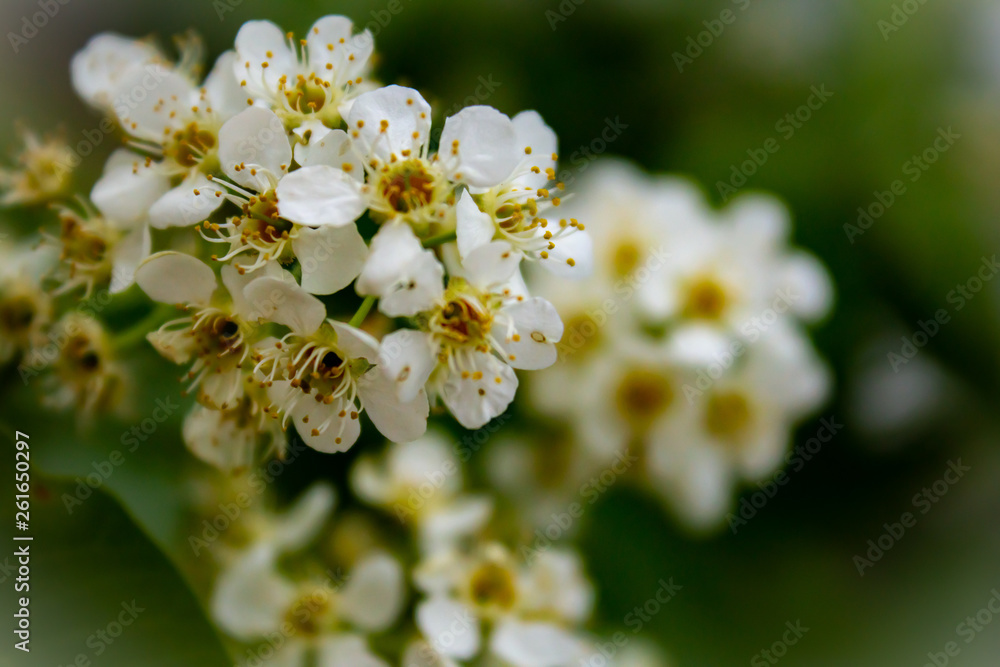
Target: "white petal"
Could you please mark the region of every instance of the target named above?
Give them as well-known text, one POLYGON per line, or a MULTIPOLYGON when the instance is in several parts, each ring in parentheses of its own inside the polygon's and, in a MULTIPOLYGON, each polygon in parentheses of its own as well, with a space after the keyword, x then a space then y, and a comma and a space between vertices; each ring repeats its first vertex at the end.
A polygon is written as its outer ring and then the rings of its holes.
POLYGON ((480 632, 478 619, 470 608, 459 602, 443 597, 435 597, 418 605, 416 609, 416 624, 430 644, 443 654, 463 660, 471 658, 478 652, 480 643, 480 632))
POLYGON ((466 189, 460 196, 456 206, 457 232, 457 243, 460 255, 463 260, 474 250, 490 242, 496 233, 496 227, 490 215, 481 211, 470 193, 466 189))
POLYGON ((330 320, 330 324, 337 333, 337 345, 350 359, 364 359, 372 363, 376 363, 379 357, 379 343, 372 335, 360 329, 338 321, 330 320))
MULTIPOLYGON (((357 635, 337 634, 322 638, 317 648, 316 667, 389 667, 387 663, 370 651, 363 637, 357 635)), ((303 663, 299 663, 298 667, 303 663)))
POLYGON ((150 208, 169 188, 169 178, 154 166, 147 166, 144 158, 126 149, 118 149, 111 156, 105 166, 104 173, 91 190, 91 199, 105 217, 116 224, 128 224, 145 218, 150 208))
POLYGON ((242 397, 244 393, 244 377, 242 371, 238 366, 228 371, 208 373, 199 385, 197 398, 200 403, 212 408, 222 410, 233 408, 242 397))
POLYGON ((376 427, 385 437, 394 442, 410 442, 420 437, 426 432, 429 410, 429 403, 425 392, 419 391, 417 396, 409 402, 400 402, 395 382, 379 369, 372 369, 359 380, 358 390, 366 412, 376 427))
POLYGON ((303 548, 315 539, 332 512, 336 502, 336 495, 333 487, 326 482, 319 482, 314 484, 297 498, 292 506, 287 510, 274 522, 273 533, 270 537, 270 544, 277 550, 285 552, 296 551, 303 548))
POLYGON ((123 128, 129 135, 162 144, 174 131, 181 129, 192 114, 191 108, 198 98, 198 91, 187 78, 175 72, 161 69, 155 77, 145 69, 134 69, 124 78, 118 91, 119 97, 124 96, 123 100, 116 103, 115 110, 123 128))
POLYGON ((490 646, 491 651, 506 661, 517 667, 560 667, 569 663, 578 653, 581 647, 580 642, 564 629, 549 623, 541 622, 521 622, 510 619, 502 622, 494 629, 491 637, 490 646))
POLYGON ((388 224, 382 226, 372 241, 368 258, 356 284, 356 291, 362 295, 375 295, 380 297, 379 310, 388 316, 412 316, 433 306, 434 301, 444 290, 443 277, 444 271, 433 252, 424 249, 410 227, 404 224, 388 224))
POLYGON ((204 85, 207 95, 208 102, 214 114, 223 120, 227 120, 243 110, 247 107, 247 96, 235 74, 238 57, 235 51, 229 50, 221 54, 217 59, 212 70, 206 79, 204 85))
POLYGON ((93 106, 110 109, 113 96, 123 78, 129 74, 132 69, 141 67, 161 57, 158 51, 148 42, 125 37, 115 33, 105 32, 92 37, 83 49, 74 55, 71 62, 71 75, 73 87, 79 96, 93 106))
POLYGON ((478 187, 491 187, 500 183, 509 176, 521 158, 517 153, 515 128, 509 117, 489 106, 469 106, 447 119, 441 136, 439 153, 448 166, 449 174, 454 180, 478 187))
POLYGON ((431 108, 417 90, 394 85, 390 85, 358 96, 354 102, 347 120, 348 131, 358 131, 358 139, 367 154, 372 155, 387 162, 392 154, 400 155, 403 150, 410 150, 416 154, 427 141, 431 123, 431 108), (383 120, 387 123, 383 129, 383 120))
POLYGON ((113 251, 113 263, 111 279, 109 290, 111 294, 122 292, 135 282, 135 272, 139 265, 150 255, 151 247, 151 236, 148 226, 142 225, 137 229, 135 229, 120 240, 113 251))
POLYGON ((441 392, 442 399, 459 423, 467 429, 478 429, 505 411, 513 400, 518 384, 518 380, 512 369, 488 352, 473 352, 474 363, 467 377, 462 374, 454 373, 449 376, 441 392))
POLYGON ((337 168, 321 165, 301 168, 282 178, 277 187, 278 208, 282 217, 300 224, 314 226, 330 225, 339 226, 351 224, 365 211, 365 205, 358 182, 337 168))
POLYGON ((224 569, 218 579, 211 603, 212 617, 227 633, 247 641, 255 639, 279 628, 284 614, 295 598, 295 588, 278 575, 275 565, 275 555, 269 544, 265 544, 246 553, 228 568, 224 569))
POLYGON ((196 404, 185 418, 182 431, 185 444, 190 452, 203 461, 224 471, 244 470, 253 464, 257 435, 256 428, 241 428, 236 419, 229 418, 227 412, 208 408, 202 405, 196 404))
MULTIPOLYGON (((349 405, 342 401, 336 401, 329 405, 316 402, 312 396, 305 396, 296 406, 292 413, 292 419, 301 438, 307 445, 320 452, 327 453, 338 453, 346 451, 356 442, 360 434, 360 422, 354 405, 349 405), (339 416, 342 411, 345 416, 339 416), (320 429, 326 423, 326 428, 320 429)), ((280 383, 274 382, 275 387, 280 383)))
POLYGON ((199 260, 189 255, 172 251, 164 251, 152 255, 141 264, 135 272, 135 280, 143 291, 153 300, 166 304, 207 305, 217 286, 216 277, 211 268, 199 260))
POLYGON ((295 159, 302 167, 319 166, 324 165, 338 169, 346 173, 359 182, 363 182, 365 174, 361 159, 354 148, 354 144, 345 131, 339 129, 330 131, 318 139, 313 132, 308 143, 299 143, 295 149, 295 159))
POLYGON ((278 179, 291 163, 292 151, 283 123, 272 111, 256 107, 249 107, 224 123, 219 132, 219 157, 223 172, 236 183, 259 192, 265 192, 271 185, 263 173, 252 174, 253 170, 265 169, 278 179))
MULTIPOLYGON (((222 266, 220 276, 223 284, 229 293, 232 300, 234 313, 246 322, 254 322, 263 316, 260 312, 254 311, 252 306, 244 296, 244 289, 253 281, 265 276, 282 280, 287 282, 296 283, 293 275, 281 268, 280 264, 276 261, 267 262, 263 267, 253 272, 245 270, 240 274, 241 263, 239 258, 222 266)), ((244 260, 251 263, 253 260, 244 260)))
POLYGON ((382 341, 379 368, 395 385, 397 394, 403 402, 413 401, 424 387, 436 364, 432 339, 428 334, 410 329, 400 329, 385 336, 382 341))
POLYGON ((493 512, 493 501, 488 498, 475 497, 457 499, 432 512, 420 523, 422 544, 425 551, 430 552, 452 545, 458 539, 475 534, 487 523, 493 512))
POLYGON ((296 333, 302 335, 310 335, 318 329, 326 317, 326 308, 322 301, 311 295, 298 285, 276 278, 264 276, 250 282, 244 289, 243 294, 251 311, 258 315, 258 319, 268 320, 286 326, 296 333))
POLYGON ((463 262, 466 276, 473 285, 481 289, 486 290, 506 282, 511 278, 520 265, 521 254, 514 251, 510 244, 504 241, 494 241, 480 247, 471 252, 463 262))
POLYGON ((290 50, 285 33, 276 25, 268 21, 247 21, 240 29, 234 42, 238 56, 236 64, 236 72, 239 79, 247 81, 249 91, 256 94, 269 93, 268 97, 277 95, 279 79, 284 75, 294 80, 298 63, 297 55, 290 50), (267 67, 262 66, 267 62, 267 67))
POLYGON ((178 186, 169 191, 153 203, 149 210, 150 223, 154 228, 163 229, 171 227, 184 227, 197 224, 205 220, 225 202, 224 191, 199 172, 194 172, 178 186))
POLYGON ((522 161, 522 165, 538 167, 539 173, 529 172, 514 179, 512 184, 533 189, 543 188, 549 181, 547 169, 555 169, 556 163, 552 156, 558 152, 558 141, 555 133, 536 111, 525 111, 516 115, 512 120, 516 132, 517 150, 526 156, 522 161))
POLYGON ((514 369, 537 370, 551 366, 557 359, 556 343, 561 339, 563 332, 563 324, 554 306, 543 298, 535 297, 527 300, 518 302, 504 308, 502 312, 514 322, 514 335, 504 338, 501 342, 506 360, 514 369))
POLYGON ((374 39, 368 30, 352 37, 353 27, 350 20, 340 16, 326 16, 315 22, 308 34, 308 47, 310 67, 318 76, 340 87, 367 71, 374 46, 374 39), (332 71, 326 68, 327 63, 332 66, 332 71))
POLYGON ((827 269, 813 256, 804 252, 797 252, 786 259, 781 269, 780 281, 783 291, 778 292, 779 296, 785 295, 794 312, 808 322, 813 322, 821 318, 828 312, 833 300, 833 287, 827 269))
POLYGON ((302 287, 311 294, 327 295, 335 293, 349 285, 360 273, 368 254, 368 248, 354 224, 337 227, 333 226, 326 226, 315 229, 303 227, 298 230, 298 237, 292 241, 292 248, 302 268, 302 287))
POLYGON ((340 591, 340 603, 338 607, 344 617, 357 627, 366 631, 375 632, 388 628, 397 619, 405 600, 404 571, 397 560, 385 554, 375 554, 367 557, 352 570, 346 584, 340 591))

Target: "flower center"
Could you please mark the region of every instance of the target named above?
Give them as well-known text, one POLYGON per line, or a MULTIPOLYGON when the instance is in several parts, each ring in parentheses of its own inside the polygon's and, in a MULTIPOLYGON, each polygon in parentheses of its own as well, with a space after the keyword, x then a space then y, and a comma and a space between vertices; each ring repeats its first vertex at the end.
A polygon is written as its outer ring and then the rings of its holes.
POLYGON ((728 298, 725 290, 716 280, 709 278, 703 278, 696 281, 690 286, 684 310, 684 315, 691 318, 698 319, 718 320, 722 317, 728 304, 728 298))
POLYGON ((470 580, 470 593, 472 601, 477 605, 483 607, 494 607, 504 610, 510 609, 515 603, 517 594, 514 576, 510 570, 498 564, 490 562, 481 565, 474 571, 470 580))
POLYGON ((324 619, 332 609, 331 601, 328 595, 318 592, 304 594, 285 614, 285 620, 291 627, 295 635, 307 638, 317 637, 321 632, 324 626, 324 619))
POLYGON ((744 434, 750 423, 752 417, 749 403, 742 394, 728 392, 712 394, 708 402, 705 417, 705 426, 707 431, 717 437, 727 440, 735 440, 744 434))
POLYGON ((643 369, 635 369, 626 373, 618 388, 616 398, 620 413, 628 420, 641 427, 646 427, 672 404, 674 397, 674 390, 668 378, 662 374, 643 369))
POLYGON ((438 179, 435 174, 431 173, 423 161, 418 159, 411 159, 403 162, 387 166, 379 182, 379 192, 389 209, 398 213, 412 213, 428 206, 435 201, 438 179))
POLYGON ((217 165, 207 162, 206 158, 214 156, 217 143, 216 131, 204 128, 196 122, 192 122, 182 129, 176 131, 164 147, 164 156, 184 167, 191 168, 201 165, 204 170, 210 173, 217 165))
POLYGON ((635 241, 629 240, 625 240, 613 247, 611 258, 612 269, 615 276, 620 277, 625 277, 631 275, 639 266, 642 258, 643 252, 640 246, 635 241))
POLYGON ((438 334, 450 342, 461 345, 469 344, 482 345, 489 334, 493 323, 493 314, 491 309, 483 304, 482 300, 470 293, 464 293, 469 289, 463 282, 457 290, 450 286, 444 304, 437 309, 431 319, 431 330, 438 334))
POLYGON ((26 296, 17 296, 0 302, 0 324, 9 335, 18 335, 30 329, 37 314, 34 301, 26 296))

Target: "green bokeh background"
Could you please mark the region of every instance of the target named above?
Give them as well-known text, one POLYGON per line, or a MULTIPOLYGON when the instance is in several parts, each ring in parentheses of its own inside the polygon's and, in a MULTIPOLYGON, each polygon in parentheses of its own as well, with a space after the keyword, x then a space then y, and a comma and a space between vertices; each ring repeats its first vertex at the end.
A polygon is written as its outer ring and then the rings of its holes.
MULTIPOLYGON (((887 354, 939 308, 951 308, 946 296, 998 250, 1000 102, 1000 15, 986 0, 929 1, 886 40, 878 25, 894 12, 890 0, 754 0, 750 2, 680 0, 488 1, 399 0, 403 9, 377 34, 380 79, 420 88, 440 113, 463 103, 484 77, 500 84, 486 102, 508 113, 535 107, 558 132, 565 160, 593 142, 610 118, 629 126, 607 149, 652 170, 684 174, 705 185, 706 196, 721 204, 716 184, 775 132, 776 122, 805 102, 811 87, 824 85, 835 95, 752 176, 746 187, 774 192, 787 201, 796 218, 795 241, 821 257, 837 282, 837 309, 816 331, 817 344, 835 371, 838 392, 822 414, 846 425, 740 532, 695 537, 678 530, 654 502, 625 487, 612 490, 586 519, 582 548, 601 595, 595 630, 632 633, 625 616, 655 593, 660 579, 673 577, 683 591, 642 629, 641 636, 659 643, 679 666, 744 665, 782 636, 786 622, 799 620, 811 630, 781 661, 784 666, 922 666, 949 641, 961 642, 961 667, 995 667, 1000 653, 1000 617, 965 645, 955 626, 984 607, 1000 580, 1000 451, 996 448, 1000 354, 1000 283, 990 283, 888 384, 874 386, 872 369, 888 370, 887 354), (911 499, 959 458, 973 469, 862 578, 851 560, 912 506, 911 499), (902 175, 902 164, 931 145, 940 127, 952 127, 962 138, 869 229, 851 243, 843 227, 902 175), (903 405, 923 386, 928 372, 939 379, 897 428, 873 429, 862 407, 903 405), (673 56, 728 7, 738 18, 680 73, 673 56)), ((172 564, 184 561, 183 471, 193 466, 179 439, 180 410, 114 472, 106 486, 114 499, 98 496, 69 516, 59 500, 64 478, 84 474, 116 448, 131 423, 108 420, 78 437, 69 418, 40 411, 15 374, 7 374, 0 399, 2 422, 31 433, 36 475, 45 471, 48 500, 35 500, 35 652, 27 657, 10 650, 11 579, 0 584, 4 622, 0 664, 69 664, 126 599, 142 599, 150 608, 94 665, 225 665, 224 652, 172 564)), ((16 54, 5 39, 0 54, 0 145, 14 145, 13 121, 20 118, 39 130, 62 125, 74 143, 100 120, 72 95, 68 59, 91 35, 104 30, 168 37, 194 26, 205 38, 210 57, 229 47, 242 21, 264 17, 300 33, 322 14, 341 13, 366 23, 390 4, 381 0, 332 2, 71 0, 16 54)), ((342 478, 345 458, 306 454, 277 483, 285 495, 317 476, 342 478)), ((159 375, 135 395, 140 414, 173 391, 174 369, 145 351, 136 359, 159 375)), ((4 0, 0 13, 4 36, 38 9, 36 1, 4 0)), ((81 188, 89 188, 113 142, 109 137, 76 176, 81 188)), ((0 542, 8 544, 10 502, 5 501, 0 542)), ((818 421, 802 425, 797 443, 817 433, 818 421)), ((12 453, 0 461, 6 495, 12 453)))

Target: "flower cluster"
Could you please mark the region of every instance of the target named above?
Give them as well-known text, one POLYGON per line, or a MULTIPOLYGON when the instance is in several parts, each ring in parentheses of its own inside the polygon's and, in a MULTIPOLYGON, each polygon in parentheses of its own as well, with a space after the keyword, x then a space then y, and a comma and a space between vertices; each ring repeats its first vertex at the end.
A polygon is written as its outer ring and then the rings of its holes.
POLYGON ((766 195, 743 195, 722 212, 712 211, 696 187, 676 178, 650 177, 625 162, 607 161, 594 167, 580 182, 581 195, 571 205, 603 223, 594 226, 595 254, 593 275, 577 289, 564 290, 541 274, 534 283, 540 293, 548 296, 566 319, 566 332, 559 346, 562 361, 535 378, 530 390, 531 406, 571 431, 572 450, 566 488, 573 488, 625 450, 640 461, 639 475, 684 520, 696 528, 716 524, 728 511, 737 484, 767 479, 784 463, 793 426, 824 401, 830 384, 828 371, 813 349, 802 327, 824 316, 832 303, 832 288, 825 271, 813 256, 787 248, 788 214, 780 202, 766 195))
MULTIPOLYGON (((179 40, 180 57, 175 63, 151 43, 106 33, 93 38, 72 62, 72 82, 82 98, 114 119, 128 144, 112 154, 86 202, 59 205, 60 232, 45 237, 60 253, 51 275, 57 293, 125 292, 134 282, 155 302, 182 311, 147 336, 161 356, 188 367, 182 381, 198 401, 183 432, 189 448, 206 461, 236 470, 252 464, 262 448, 281 454, 285 441, 267 421, 294 427, 303 441, 321 452, 345 452, 358 438, 364 413, 389 440, 409 442, 423 434, 431 406, 444 405, 465 428, 479 428, 507 409, 519 385, 515 369, 536 370, 554 363, 563 323, 550 302, 529 295, 520 274, 522 261, 536 263, 560 277, 587 276, 591 257, 590 239, 577 219, 556 218, 564 185, 555 181, 557 138, 536 112, 510 117, 486 105, 468 107, 445 119, 437 147, 432 142, 432 109, 418 91, 396 85, 382 86, 371 78, 372 37, 338 15, 319 19, 300 40, 267 21, 251 21, 240 28, 234 48, 218 58, 205 79, 199 78, 201 46, 191 35, 179 40), (351 298, 347 290, 364 299, 350 322, 331 316, 351 298), (366 324, 366 316, 375 302, 385 320, 366 324)), ((55 197, 62 183, 44 175, 54 152, 29 135, 23 177, 8 176, 11 202, 55 197)))

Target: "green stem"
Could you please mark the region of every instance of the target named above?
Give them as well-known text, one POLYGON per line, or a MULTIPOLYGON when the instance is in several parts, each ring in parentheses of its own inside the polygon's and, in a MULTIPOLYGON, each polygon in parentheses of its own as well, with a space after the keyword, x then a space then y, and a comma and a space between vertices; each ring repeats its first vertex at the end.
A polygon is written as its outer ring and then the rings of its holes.
POLYGON ((349 326, 358 327, 362 324, 371 310, 377 299, 375 296, 367 296, 362 303, 359 308, 349 322, 349 326))
POLYGON ((423 248, 430 248, 442 245, 449 242, 457 240, 457 231, 451 231, 427 238, 422 242, 423 248))
POLYGON ((164 304, 159 304, 143 318, 127 329, 115 335, 112 339, 112 346, 119 350, 127 349, 145 340, 147 334, 155 330, 166 321, 174 311, 174 307, 164 304))

